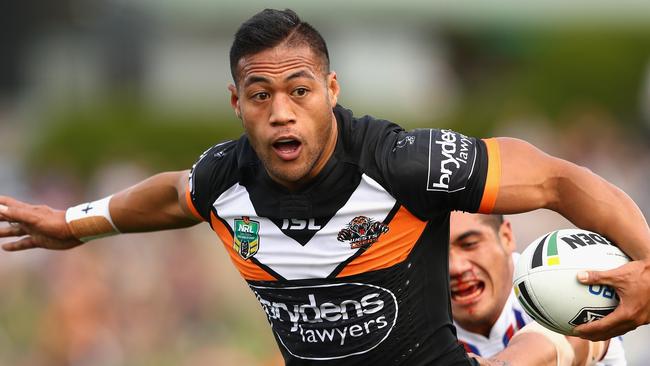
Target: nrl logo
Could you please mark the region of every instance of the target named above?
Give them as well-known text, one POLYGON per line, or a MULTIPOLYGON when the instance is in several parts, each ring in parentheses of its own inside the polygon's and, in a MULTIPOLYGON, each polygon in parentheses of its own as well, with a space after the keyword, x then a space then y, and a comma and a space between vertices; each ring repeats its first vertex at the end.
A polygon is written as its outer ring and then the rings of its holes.
POLYGON ((351 249, 362 248, 360 247, 367 248, 378 240, 380 235, 387 232, 389 228, 387 225, 367 217, 363 216, 357 216, 338 233, 337 240, 343 242, 350 241, 351 249))
POLYGON ((245 260, 246 260, 252 257, 258 252, 260 243, 259 230, 260 225, 258 221, 250 220, 251 219, 245 216, 240 219, 234 219, 234 238, 233 249, 245 260))

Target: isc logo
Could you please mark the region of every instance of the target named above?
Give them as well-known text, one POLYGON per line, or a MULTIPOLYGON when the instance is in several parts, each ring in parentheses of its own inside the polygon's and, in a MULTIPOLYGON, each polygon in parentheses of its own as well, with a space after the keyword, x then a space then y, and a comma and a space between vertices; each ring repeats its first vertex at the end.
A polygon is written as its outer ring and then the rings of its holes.
POLYGON ((311 230, 319 230, 322 228, 320 225, 316 224, 315 219, 312 218, 307 220, 305 219, 283 219, 283 223, 281 229, 284 230, 302 230, 306 229, 311 230))
POLYGON ((604 285, 590 285, 588 288, 590 293, 597 296, 601 296, 609 299, 613 299, 614 297, 618 298, 617 294, 616 293, 611 287, 604 285))

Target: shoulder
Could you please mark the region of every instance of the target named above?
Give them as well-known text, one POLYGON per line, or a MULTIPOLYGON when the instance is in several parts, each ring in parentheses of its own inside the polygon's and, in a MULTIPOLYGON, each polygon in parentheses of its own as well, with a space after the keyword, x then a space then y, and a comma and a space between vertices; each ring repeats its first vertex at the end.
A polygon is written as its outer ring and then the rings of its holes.
POLYGON ((358 152, 362 149, 375 146, 380 142, 384 142, 392 136, 396 136, 399 132, 404 130, 400 126, 390 121, 379 119, 369 115, 365 115, 360 117, 355 117, 352 111, 341 106, 337 105, 334 110, 340 131, 339 136, 341 139, 342 144, 346 151, 353 152, 358 152))
POLYGON ((211 190, 218 190, 220 186, 226 185, 234 180, 238 180, 238 168, 246 156, 245 152, 247 143, 247 139, 243 137, 237 140, 224 141, 212 146, 202 153, 190 171, 189 180, 191 192, 202 191, 208 188, 211 190))
POLYGON ((192 167, 190 177, 197 171, 215 167, 220 165, 223 166, 236 163, 237 159, 237 151, 236 147, 240 142, 240 140, 232 140, 221 142, 212 146, 203 152, 199 157, 192 167))

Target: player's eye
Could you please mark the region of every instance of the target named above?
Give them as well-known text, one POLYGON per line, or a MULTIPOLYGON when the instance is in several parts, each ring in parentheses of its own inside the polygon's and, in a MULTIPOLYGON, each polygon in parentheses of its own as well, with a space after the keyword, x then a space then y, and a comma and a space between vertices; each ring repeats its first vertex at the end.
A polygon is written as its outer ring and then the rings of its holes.
POLYGON ((262 101, 270 98, 270 94, 266 92, 259 92, 252 95, 252 98, 256 100, 262 101))
POLYGON ((468 241, 460 244, 460 247, 463 249, 467 250, 475 248, 478 244, 478 241, 468 241))
POLYGON ((293 90, 292 95, 296 96, 297 97, 303 97, 307 95, 309 91, 308 89, 303 87, 300 87, 293 90))

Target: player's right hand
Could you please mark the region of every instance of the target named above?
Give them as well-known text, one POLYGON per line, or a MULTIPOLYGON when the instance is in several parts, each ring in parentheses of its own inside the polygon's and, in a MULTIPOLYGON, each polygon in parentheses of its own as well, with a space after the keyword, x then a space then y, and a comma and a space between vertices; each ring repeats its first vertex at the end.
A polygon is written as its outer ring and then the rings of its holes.
POLYGON ((573 330, 580 337, 596 341, 612 338, 626 333, 642 325, 650 323, 650 259, 632 261, 617 268, 605 271, 586 271, 583 276, 579 276, 579 281, 584 284, 600 284, 613 287, 620 298, 620 303, 614 311, 603 318, 596 321, 582 324, 573 330))
POLYGON ((83 243, 74 237, 65 219, 65 210, 56 210, 44 205, 31 205, 6 196, 0 196, 0 223, 10 223, 0 227, 0 238, 15 238, 15 240, 1 245, 5 251, 16 251, 35 248, 43 248, 57 250, 63 250, 73 248, 83 243))

